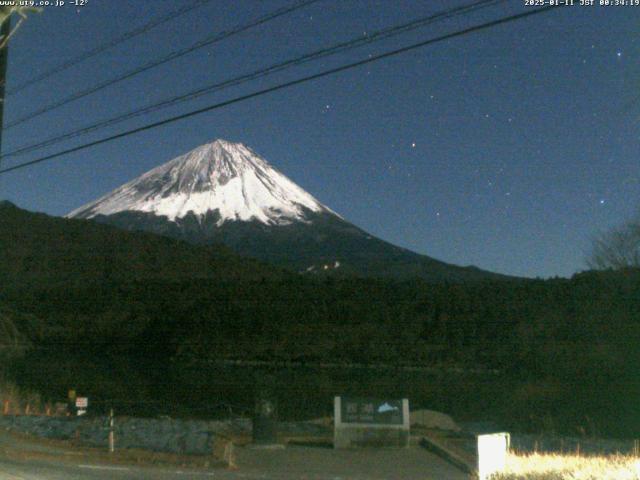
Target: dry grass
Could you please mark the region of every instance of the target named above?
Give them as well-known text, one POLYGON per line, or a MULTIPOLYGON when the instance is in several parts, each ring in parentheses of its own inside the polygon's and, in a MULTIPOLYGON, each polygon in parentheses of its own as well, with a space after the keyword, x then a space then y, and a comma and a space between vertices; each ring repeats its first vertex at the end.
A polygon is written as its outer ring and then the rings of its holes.
POLYGON ((551 454, 520 454, 510 453, 507 458, 507 471, 503 474, 491 476, 492 480, 626 480, 640 480, 640 459, 633 456, 618 455, 610 456, 587 456, 551 454))
POLYGON ((0 376, 0 415, 48 415, 55 414, 53 406, 45 403, 37 393, 32 392, 21 389, 9 382, 5 381, 0 376))

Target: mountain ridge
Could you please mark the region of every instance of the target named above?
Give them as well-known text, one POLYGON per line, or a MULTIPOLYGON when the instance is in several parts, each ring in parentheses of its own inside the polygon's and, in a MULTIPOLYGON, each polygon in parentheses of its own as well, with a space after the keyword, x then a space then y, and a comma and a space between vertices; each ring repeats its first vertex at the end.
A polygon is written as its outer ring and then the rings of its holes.
POLYGON ((304 221, 301 208, 316 212, 333 212, 270 165, 250 149, 241 144, 219 139, 198 147, 161 165, 126 183, 96 200, 69 213, 66 217, 81 218, 91 218, 100 214, 105 216, 124 211, 137 211, 153 213, 173 221, 192 212, 196 215, 203 215, 215 209, 220 212, 219 226, 230 220, 256 220, 266 224, 285 224, 293 220, 304 221))
POLYGON ((449 264, 386 242, 353 225, 309 194, 244 145, 217 139, 155 168, 94 201, 71 212, 67 217, 89 219, 130 230, 147 231, 197 244, 223 243, 240 255, 254 258, 305 273, 341 273, 362 276, 403 278, 418 277, 432 281, 457 281, 512 278, 470 266, 464 267, 449 264))

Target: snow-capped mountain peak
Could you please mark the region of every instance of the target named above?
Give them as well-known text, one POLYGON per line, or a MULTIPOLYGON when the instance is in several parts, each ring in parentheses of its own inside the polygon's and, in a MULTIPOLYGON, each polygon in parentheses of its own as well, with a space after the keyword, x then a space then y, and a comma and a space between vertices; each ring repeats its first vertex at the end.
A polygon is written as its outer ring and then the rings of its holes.
POLYGON ((171 221, 184 217, 190 212, 197 216, 202 216, 209 212, 217 211, 221 217, 216 224, 221 225, 227 221, 246 221, 255 220, 268 225, 283 225, 298 221, 305 221, 305 211, 334 213, 244 145, 219 139, 211 143, 203 145, 158 167, 127 183, 97 200, 69 213, 67 217, 90 218, 100 215, 110 215, 125 211, 139 211, 166 217, 171 221))

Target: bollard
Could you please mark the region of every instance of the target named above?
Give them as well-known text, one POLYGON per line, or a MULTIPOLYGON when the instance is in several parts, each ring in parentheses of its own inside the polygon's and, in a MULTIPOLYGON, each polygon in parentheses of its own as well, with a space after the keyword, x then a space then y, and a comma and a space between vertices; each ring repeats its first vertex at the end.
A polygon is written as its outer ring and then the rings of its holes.
POLYGON ((477 435, 477 441, 478 463, 478 476, 479 480, 488 480, 495 474, 499 474, 505 471, 507 459, 507 454, 510 448, 510 437, 509 433, 496 433, 494 434, 477 435))
POLYGON ((235 461, 235 457, 234 446, 232 441, 228 441, 225 446, 223 457, 223 461, 227 464, 227 468, 232 470, 237 468, 235 461))
POLYGON ((113 409, 110 409, 109 422, 109 433, 108 437, 109 445, 109 452, 112 453, 115 451, 114 425, 114 414, 113 409))

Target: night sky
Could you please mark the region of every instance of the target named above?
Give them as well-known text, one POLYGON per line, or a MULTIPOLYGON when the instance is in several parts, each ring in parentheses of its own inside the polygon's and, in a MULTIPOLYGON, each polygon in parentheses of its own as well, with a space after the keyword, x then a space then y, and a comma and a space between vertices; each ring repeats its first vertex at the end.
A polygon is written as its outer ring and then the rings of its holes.
MULTIPOLYGON (((584 269, 591 238, 633 216, 640 202, 640 7, 566 7, 446 41, 345 72, 263 96, 87 150, 0 176, 0 195, 27 209, 60 216, 158 165, 218 137, 244 143, 333 210, 360 227, 385 240, 447 262, 527 277, 569 276, 584 269)), ((322 0, 317 3, 186 56, 5 131, 3 152, 320 48, 465 3, 457 1, 322 0)), ((5 124, 36 109, 211 35, 289 4, 294 0, 215 0, 194 11, 7 98, 5 124)), ((11 42, 8 88, 187 3, 183 1, 89 0, 87 7, 46 7, 41 14, 29 17, 11 42)), ((474 14, 454 18, 390 39, 209 95, 28 155, 4 160, 4 167, 160 119, 443 34, 528 9, 521 0, 512 0, 474 14)))

